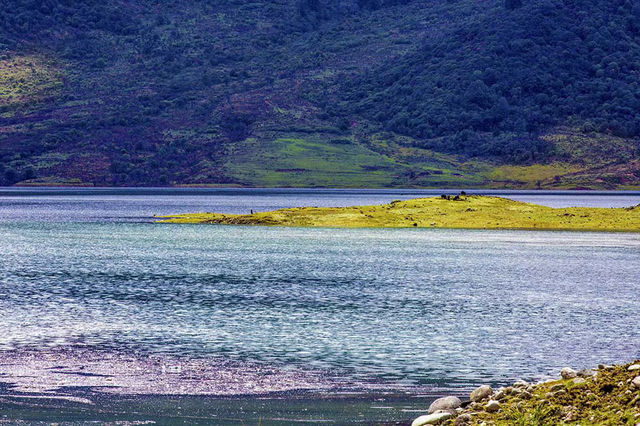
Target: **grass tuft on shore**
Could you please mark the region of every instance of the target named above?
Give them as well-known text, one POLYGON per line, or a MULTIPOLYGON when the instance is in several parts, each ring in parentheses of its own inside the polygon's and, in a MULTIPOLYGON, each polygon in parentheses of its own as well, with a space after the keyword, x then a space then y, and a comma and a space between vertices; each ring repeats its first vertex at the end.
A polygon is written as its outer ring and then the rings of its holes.
POLYGON ((305 227, 368 228, 436 228, 560 230, 628 232, 640 232, 640 206, 621 208, 594 208, 588 207, 554 208, 497 197, 472 195, 459 195, 396 201, 384 205, 343 207, 310 207, 290 208, 267 212, 247 214, 195 213, 159 217, 162 223, 243 225, 305 227))
POLYGON ((441 424, 448 425, 499 425, 544 426, 567 425, 635 425, 640 423, 640 387, 634 383, 640 375, 637 362, 633 364, 610 366, 601 365, 597 370, 585 370, 578 372, 576 376, 534 385, 518 386, 514 385, 500 390, 490 397, 499 399, 500 410, 490 413, 485 410, 486 401, 471 403, 441 424))

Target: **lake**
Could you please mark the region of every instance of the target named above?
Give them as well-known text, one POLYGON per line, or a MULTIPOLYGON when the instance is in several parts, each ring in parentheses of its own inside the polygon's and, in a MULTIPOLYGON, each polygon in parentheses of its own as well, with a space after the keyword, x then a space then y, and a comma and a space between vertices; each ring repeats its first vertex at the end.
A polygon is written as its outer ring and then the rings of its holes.
MULTIPOLYGON (((538 380, 557 375, 563 366, 578 368, 629 361, 640 356, 640 331, 635 325, 639 309, 637 268, 640 260, 640 234, 426 229, 322 229, 153 224, 153 215, 201 211, 237 213, 303 205, 322 206, 376 204, 452 191, 386 190, 96 189, 0 188, 0 381, 8 397, 0 405, 0 414, 10 419, 49 419, 55 411, 58 420, 153 420, 165 423, 195 422, 285 424, 295 421, 349 422, 406 421, 420 414, 435 395, 465 393, 476 384, 507 384, 519 378, 538 380)), ((475 191, 553 206, 619 207, 640 204, 640 193, 475 191)))

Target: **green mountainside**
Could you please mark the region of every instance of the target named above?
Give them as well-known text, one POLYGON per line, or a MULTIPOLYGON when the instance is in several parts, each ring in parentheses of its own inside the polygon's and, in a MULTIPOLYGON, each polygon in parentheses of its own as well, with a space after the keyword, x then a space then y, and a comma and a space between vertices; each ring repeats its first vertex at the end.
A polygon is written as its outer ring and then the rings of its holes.
POLYGON ((0 184, 317 186, 370 187, 640 188, 640 6, 629 0, 302 0, 245 1, 235 0, 83 0, 5 0, 0 9, 0 184))

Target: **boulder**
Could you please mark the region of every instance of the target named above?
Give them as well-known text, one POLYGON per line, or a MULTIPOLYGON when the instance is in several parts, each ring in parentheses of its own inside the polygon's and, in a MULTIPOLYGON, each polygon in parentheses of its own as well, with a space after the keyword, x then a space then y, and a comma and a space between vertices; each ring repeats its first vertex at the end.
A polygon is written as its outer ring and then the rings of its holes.
POLYGON ((591 377, 597 374, 595 371, 586 369, 583 369, 577 372, 578 377, 591 377))
POLYGON ((490 413, 497 412, 500 408, 500 404, 498 401, 494 400, 490 400, 485 406, 485 411, 489 412, 490 413))
POLYGON ((564 379, 572 379, 577 377, 578 372, 572 369, 573 368, 566 367, 561 370, 561 377, 564 379))
POLYGON ((439 411, 434 413, 426 415, 421 416, 417 418, 412 422, 411 426, 421 426, 426 425, 435 424, 443 420, 449 419, 454 415, 447 411, 439 411))
POLYGON ((585 383, 587 381, 582 377, 578 377, 574 379, 573 378, 573 383, 577 385, 585 383))
POLYGON ((462 401, 458 397, 452 396, 446 396, 448 397, 439 398, 434 401, 428 408, 428 414, 434 413, 438 411, 449 410, 454 410, 462 405, 462 401))
POLYGON ((471 422, 472 418, 471 414, 467 413, 463 414, 462 414, 456 418, 454 425, 457 426, 461 426, 469 424, 471 422))
POLYGON ((489 386, 487 385, 483 385, 471 392, 470 397, 471 401, 476 402, 481 401, 485 399, 490 397, 493 393, 493 389, 489 386))
POLYGON ((500 390, 493 394, 493 399, 500 401, 506 398, 506 395, 504 391, 500 390))
POLYGON ((529 386, 529 383, 523 380, 517 380, 513 385, 513 387, 525 387, 525 388, 529 386))
POLYGON ((628 367, 628 371, 635 371, 640 370, 640 364, 634 364, 628 367))
POLYGON ((634 387, 639 388, 640 388, 640 376, 638 376, 634 378, 631 383, 634 387))

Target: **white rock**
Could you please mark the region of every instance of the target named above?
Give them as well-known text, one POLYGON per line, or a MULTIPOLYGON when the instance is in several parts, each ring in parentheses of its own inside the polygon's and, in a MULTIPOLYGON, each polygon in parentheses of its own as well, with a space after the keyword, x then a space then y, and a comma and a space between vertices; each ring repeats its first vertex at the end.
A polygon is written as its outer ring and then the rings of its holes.
POLYGON ((640 370, 640 364, 634 364, 628 367, 628 371, 633 371, 640 370))
POLYGON ((428 415, 442 410, 454 410, 461 406, 462 402, 458 397, 452 396, 446 396, 448 397, 439 398, 434 401, 428 408, 428 415))
POLYGON ((573 381, 574 384, 581 384, 586 382, 586 380, 585 379, 581 377, 576 377, 578 378, 574 378, 573 381))
POLYGON ((561 377, 564 379, 572 379, 577 377, 577 371, 574 370, 568 367, 566 367, 561 370, 561 377))
POLYGON ((470 397, 471 401, 476 402, 481 401, 489 397, 493 394, 493 390, 490 386, 486 385, 483 385, 471 392, 470 397))
POLYGON ((500 404, 498 401, 494 400, 490 400, 485 406, 485 411, 490 412, 490 413, 498 411, 500 408, 500 404))
POLYGON ((525 387, 525 388, 529 386, 529 383, 523 380, 518 380, 512 385, 515 387, 525 387))
POLYGON ((453 416, 450 412, 444 411, 439 411, 432 414, 424 415, 417 418, 412 422, 411 426, 421 426, 426 425, 435 424, 443 420, 451 418, 453 416))
POLYGON ((638 376, 634 378, 631 383, 634 387, 639 388, 640 388, 640 376, 638 376))

